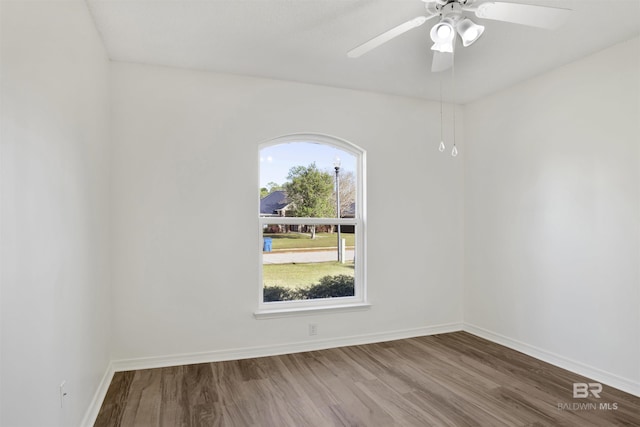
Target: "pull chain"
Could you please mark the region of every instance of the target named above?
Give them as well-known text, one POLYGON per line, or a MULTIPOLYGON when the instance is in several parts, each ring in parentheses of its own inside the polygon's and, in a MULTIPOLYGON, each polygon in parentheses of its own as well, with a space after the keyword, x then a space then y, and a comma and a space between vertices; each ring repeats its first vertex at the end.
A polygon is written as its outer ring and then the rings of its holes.
POLYGON ((458 155, 458 150, 456 146, 456 112, 455 99, 456 101, 455 90, 456 87, 455 82, 455 56, 452 66, 452 84, 453 106, 453 147, 451 153, 452 156, 455 157, 458 155))
POLYGON ((442 73, 439 73, 440 95, 440 138, 441 140, 439 146, 439 151, 443 153, 446 147, 443 141, 443 110, 442 89, 442 73))

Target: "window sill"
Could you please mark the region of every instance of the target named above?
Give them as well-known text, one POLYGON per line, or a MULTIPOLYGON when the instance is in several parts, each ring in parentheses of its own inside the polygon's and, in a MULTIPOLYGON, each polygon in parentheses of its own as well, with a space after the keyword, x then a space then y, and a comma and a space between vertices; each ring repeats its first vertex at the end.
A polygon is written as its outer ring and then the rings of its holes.
POLYGON ((371 308, 371 304, 367 303, 355 303, 351 304, 332 305, 311 307, 302 307, 282 309, 267 309, 254 312, 254 317, 259 320, 268 319, 288 317, 313 315, 318 314, 361 311, 368 310, 371 308))

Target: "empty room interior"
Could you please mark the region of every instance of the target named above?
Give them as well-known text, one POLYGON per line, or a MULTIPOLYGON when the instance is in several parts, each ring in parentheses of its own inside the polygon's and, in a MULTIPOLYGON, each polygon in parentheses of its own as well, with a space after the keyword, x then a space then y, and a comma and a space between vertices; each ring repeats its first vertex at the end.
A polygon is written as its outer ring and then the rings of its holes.
POLYGON ((0 425, 7 427, 128 426, 533 425, 640 425, 640 2, 636 0, 321 0, 317 1, 121 0, 0 0, 1 123, 0 176, 0 425))

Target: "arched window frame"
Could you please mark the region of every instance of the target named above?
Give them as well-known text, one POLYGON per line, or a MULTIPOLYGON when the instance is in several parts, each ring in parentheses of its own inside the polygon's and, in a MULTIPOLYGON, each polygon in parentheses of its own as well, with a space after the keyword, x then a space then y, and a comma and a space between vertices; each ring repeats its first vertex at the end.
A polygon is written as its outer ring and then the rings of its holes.
POLYGON ((291 301, 263 302, 263 246, 262 231, 264 226, 273 223, 273 218, 260 216, 259 197, 257 202, 259 261, 258 305, 255 315, 258 319, 266 318, 281 317, 317 311, 351 311, 370 308, 367 302, 366 266, 366 153, 363 149, 352 143, 343 139, 328 135, 300 133, 282 136, 260 143, 258 149, 258 166, 260 167, 260 152, 265 148, 277 145, 291 143, 314 143, 328 146, 352 154, 356 160, 356 169, 355 174, 357 183, 356 196, 356 206, 354 218, 318 218, 282 217, 278 218, 278 223, 293 225, 312 225, 316 224, 337 225, 350 225, 355 227, 355 248, 357 260, 355 264, 354 281, 354 296, 334 298, 291 301))

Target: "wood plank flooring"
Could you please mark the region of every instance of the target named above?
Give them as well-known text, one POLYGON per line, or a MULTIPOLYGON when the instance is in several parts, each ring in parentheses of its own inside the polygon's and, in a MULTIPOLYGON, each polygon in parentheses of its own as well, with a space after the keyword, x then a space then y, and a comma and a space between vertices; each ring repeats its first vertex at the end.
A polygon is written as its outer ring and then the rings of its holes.
POLYGON ((264 426, 550 426, 602 426, 617 425, 640 426, 640 398, 604 385, 600 398, 573 398, 573 383, 593 381, 464 332, 445 334, 373 344, 278 356, 116 373, 96 421, 95 427, 264 426))

